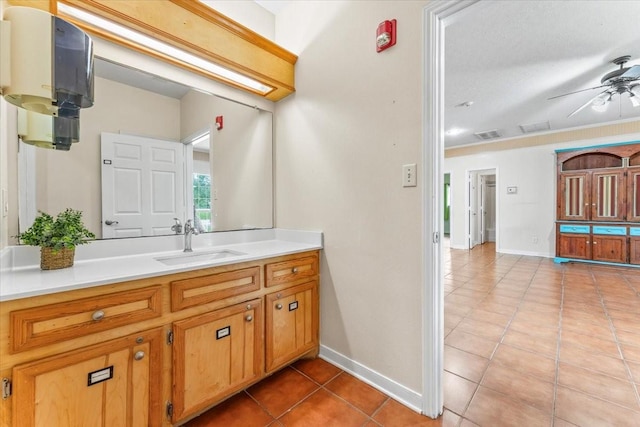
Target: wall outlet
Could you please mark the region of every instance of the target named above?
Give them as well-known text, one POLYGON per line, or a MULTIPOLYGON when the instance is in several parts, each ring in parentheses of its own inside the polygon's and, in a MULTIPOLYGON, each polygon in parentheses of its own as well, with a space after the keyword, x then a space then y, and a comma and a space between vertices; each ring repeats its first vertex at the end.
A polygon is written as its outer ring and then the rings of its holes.
POLYGON ((416 169, 417 169, 416 164, 408 164, 404 165, 402 170, 403 178, 402 176, 403 187, 413 187, 417 186, 416 169))

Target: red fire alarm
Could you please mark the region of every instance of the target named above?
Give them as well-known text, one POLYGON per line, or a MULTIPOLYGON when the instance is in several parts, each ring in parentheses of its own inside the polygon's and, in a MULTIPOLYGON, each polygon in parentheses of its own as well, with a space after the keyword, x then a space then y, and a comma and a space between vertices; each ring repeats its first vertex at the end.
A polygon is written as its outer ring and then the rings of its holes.
POLYGON ((376 48, 377 52, 381 52, 396 44, 396 26, 397 22, 395 18, 391 20, 387 20, 379 24, 376 34, 376 48))
POLYGON ((218 130, 222 130, 223 128, 223 116, 217 116, 215 117, 215 121, 216 129, 218 130))

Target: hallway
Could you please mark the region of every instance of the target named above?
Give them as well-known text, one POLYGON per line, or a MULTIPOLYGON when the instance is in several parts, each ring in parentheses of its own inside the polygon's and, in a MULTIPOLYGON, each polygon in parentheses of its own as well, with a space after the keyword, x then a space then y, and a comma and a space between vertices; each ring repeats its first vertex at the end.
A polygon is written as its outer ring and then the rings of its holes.
POLYGON ((488 243, 468 251, 445 248, 445 302, 444 407, 460 417, 458 426, 505 426, 640 426, 640 270, 583 264, 555 265, 551 259, 500 254, 496 254, 494 244, 488 243))

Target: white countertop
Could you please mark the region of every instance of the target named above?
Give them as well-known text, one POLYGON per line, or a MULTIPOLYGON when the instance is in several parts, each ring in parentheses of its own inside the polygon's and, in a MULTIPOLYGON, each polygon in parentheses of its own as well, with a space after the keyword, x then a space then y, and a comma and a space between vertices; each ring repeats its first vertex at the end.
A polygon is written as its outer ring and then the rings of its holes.
POLYGON ((5 248, 2 252, 0 275, 0 301, 5 301, 78 289, 211 267, 279 256, 312 250, 322 249, 322 232, 317 232, 273 229, 204 234, 193 237, 193 254, 227 250, 242 253, 218 259, 167 266, 154 258, 183 255, 182 249, 174 249, 181 244, 181 236, 170 236, 130 239, 118 239, 106 241, 97 241, 77 247, 74 265, 70 268, 42 271, 39 266, 39 248, 18 246, 5 248), (145 249, 153 248, 153 252, 145 249))

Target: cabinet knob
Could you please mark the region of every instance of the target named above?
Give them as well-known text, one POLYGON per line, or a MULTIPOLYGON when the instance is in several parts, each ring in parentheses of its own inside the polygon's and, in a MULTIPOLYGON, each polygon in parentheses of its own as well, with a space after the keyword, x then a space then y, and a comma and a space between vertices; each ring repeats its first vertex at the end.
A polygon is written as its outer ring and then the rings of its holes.
POLYGON ((246 315, 248 316, 245 316, 245 321, 247 322, 251 322, 253 319, 254 318, 250 315, 246 315))
POLYGON ((246 308, 247 310, 251 310, 252 309, 252 305, 251 304, 247 304, 246 308))
POLYGON ((95 321, 99 321, 103 319, 105 315, 104 311, 100 310, 98 310, 92 314, 92 319, 95 321))
POLYGON ((277 303, 275 307, 277 310, 281 310, 283 306, 282 305, 281 303, 277 303))
POLYGON ((297 267, 293 267, 292 270, 291 270, 293 274, 294 274, 298 273, 298 269, 297 267))
POLYGON ((134 354, 134 359, 137 361, 142 360, 144 358, 145 354, 143 351, 139 351, 134 354))

